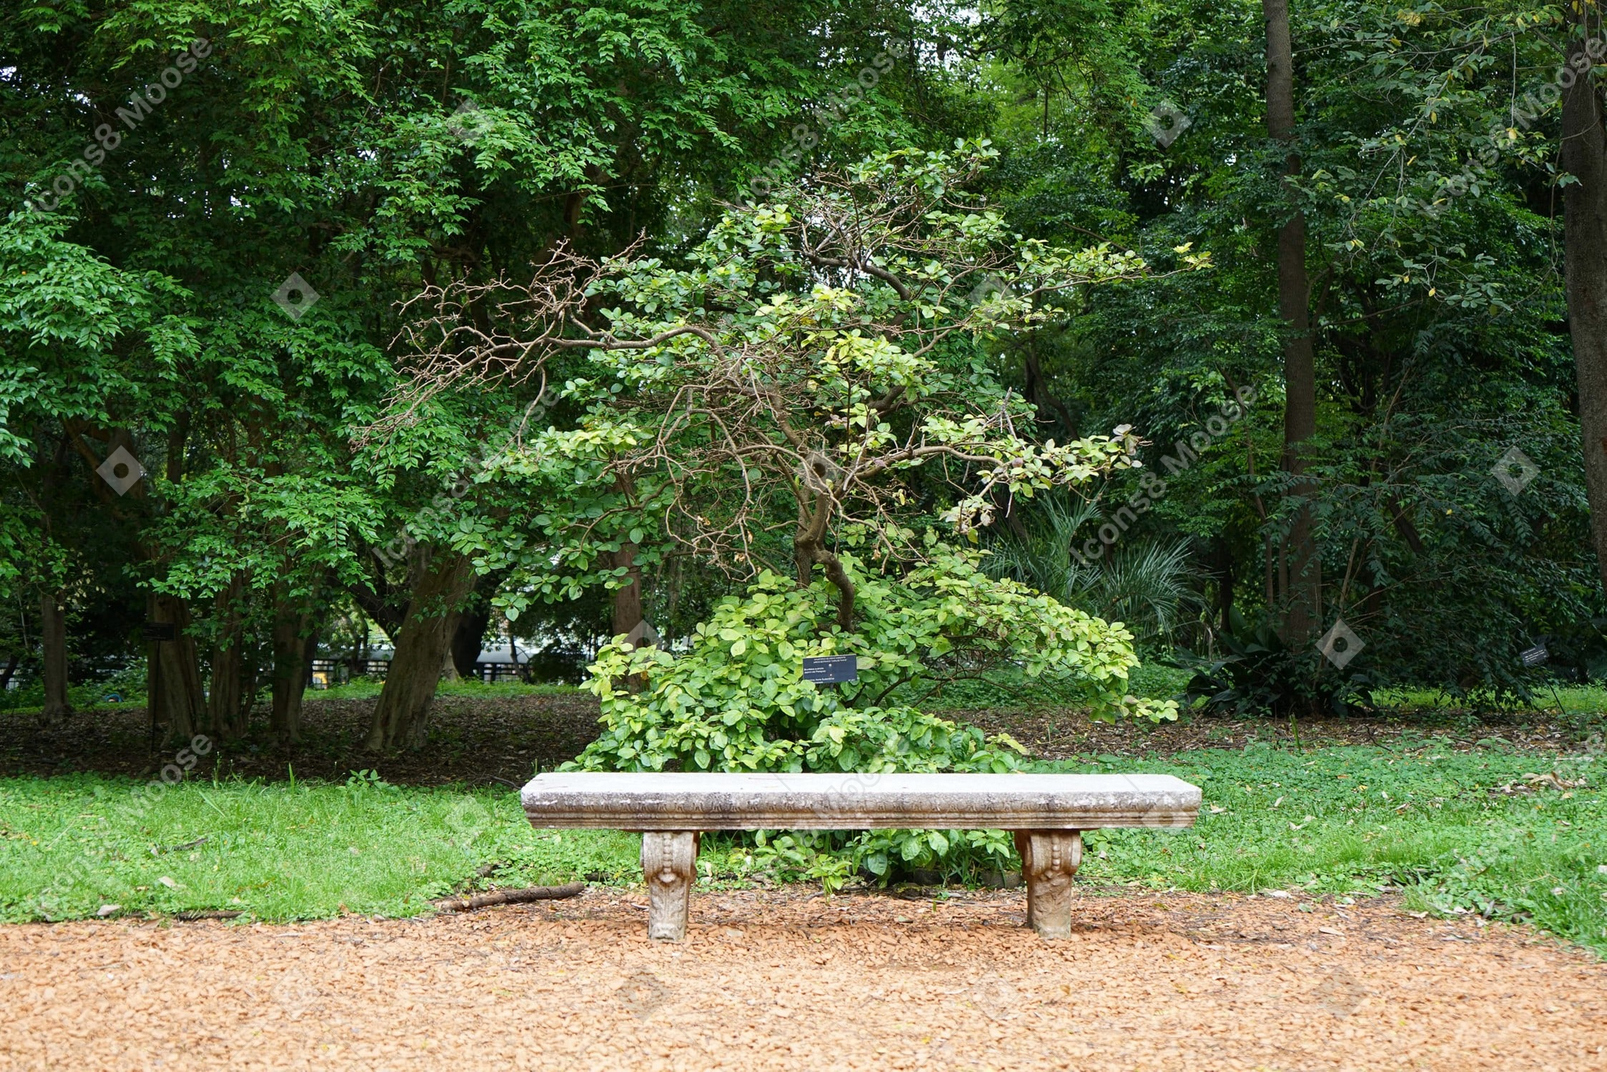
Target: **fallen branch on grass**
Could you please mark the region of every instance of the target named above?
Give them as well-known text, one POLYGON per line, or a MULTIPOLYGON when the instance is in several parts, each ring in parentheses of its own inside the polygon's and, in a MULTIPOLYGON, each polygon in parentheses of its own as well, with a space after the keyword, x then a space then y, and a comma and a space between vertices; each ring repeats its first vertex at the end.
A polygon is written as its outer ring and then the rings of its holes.
POLYGON ((183 851, 196 848, 208 842, 208 837, 204 836, 195 840, 178 845, 165 847, 161 846, 153 846, 150 852, 154 855, 183 851))
POLYGON ((1493 794, 1515 795, 1531 793, 1545 787, 1561 790, 1580 788, 1587 785, 1587 779, 1568 780, 1561 778, 1553 771, 1542 774, 1526 773, 1521 776, 1521 781, 1514 781, 1490 788, 1489 792, 1493 794))
POLYGON ((541 900, 562 899, 578 896, 588 885, 582 881, 559 886, 547 886, 495 891, 464 897, 451 897, 433 901, 433 906, 442 911, 468 911, 495 905, 528 903, 541 900))
POLYGON ((187 922, 206 920, 227 920, 236 918, 244 913, 239 910, 220 911, 216 910, 190 910, 176 913, 173 918, 178 921, 187 922))

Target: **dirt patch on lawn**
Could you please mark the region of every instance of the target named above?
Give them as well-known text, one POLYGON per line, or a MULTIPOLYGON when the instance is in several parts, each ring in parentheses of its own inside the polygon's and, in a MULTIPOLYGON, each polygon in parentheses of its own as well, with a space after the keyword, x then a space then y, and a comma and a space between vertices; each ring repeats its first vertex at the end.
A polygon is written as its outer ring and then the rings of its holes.
POLYGON ((1073 938, 1045 943, 1026 929, 1020 892, 964 893, 946 901, 873 894, 827 897, 793 886, 779 891, 696 893, 689 941, 682 946, 647 940, 643 892, 595 890, 573 901, 411 921, 342 920, 295 925, 84 923, 0 928, 0 1069, 599 1069, 1095 1069, 1100 1070, 1607 1069, 1607 965, 1525 929, 1412 918, 1388 898, 1346 907, 1234 896, 1080 894, 1073 938))
MULTIPOLYGON (((490 784, 523 785, 537 768, 548 770, 576 756, 599 733, 597 700, 588 694, 440 696, 433 703, 429 746, 418 751, 378 757, 361 749, 377 701, 308 699, 304 709, 302 743, 287 748, 272 741, 266 731, 266 712, 259 712, 257 731, 241 742, 221 743, 196 768, 198 775, 210 778, 215 765, 220 775, 285 781, 293 767, 295 778, 343 780, 354 770, 375 769, 387 780, 401 785, 490 784)), ((77 712, 60 727, 40 728, 34 716, 0 711, 0 776, 31 774, 47 776, 83 772, 152 777, 173 757, 173 749, 152 748, 146 708, 118 705, 77 712)))
POLYGON ((1008 732, 1038 757, 1057 760, 1083 755, 1168 755, 1203 748, 1241 749, 1251 742, 1276 742, 1301 748, 1343 745, 1405 746, 1464 752, 1484 748, 1547 752, 1607 752, 1603 734, 1578 720, 1562 721, 1543 712, 1518 712, 1448 720, 1443 713, 1360 713, 1347 717, 1304 717, 1299 719, 1239 718, 1186 714, 1174 722, 1110 724, 1090 721, 1084 714, 1064 709, 1038 708, 1024 710, 991 708, 940 714, 973 723, 990 733, 1008 732))

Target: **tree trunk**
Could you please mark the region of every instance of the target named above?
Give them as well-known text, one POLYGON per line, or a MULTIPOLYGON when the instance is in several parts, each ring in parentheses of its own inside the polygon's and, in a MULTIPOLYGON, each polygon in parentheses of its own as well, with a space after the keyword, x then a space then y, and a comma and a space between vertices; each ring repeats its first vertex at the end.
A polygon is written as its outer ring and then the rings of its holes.
MULTIPOLYGON (((186 633, 192 622, 186 601, 173 595, 152 592, 147 595, 147 621, 171 627, 175 639, 147 642, 147 704, 153 735, 158 724, 166 725, 166 740, 175 746, 186 745, 197 735, 208 715, 196 641, 186 633)), ((182 480, 189 423, 189 414, 185 411, 168 433, 166 478, 175 485, 182 480)), ((135 454, 133 440, 126 428, 113 429, 108 439, 108 449, 114 451, 120 446, 135 454)), ((138 544, 141 556, 159 569, 165 564, 156 547, 142 542, 138 544)), ((149 481, 141 480, 127 491, 134 499, 146 499, 149 481)))
POLYGON ((428 715, 460 613, 460 606, 475 582, 472 562, 465 556, 446 549, 435 551, 422 547, 414 551, 414 586, 411 600, 397 636, 394 654, 365 745, 369 751, 421 747, 426 739, 428 715))
POLYGON ((1232 546, 1225 534, 1220 534, 1215 539, 1214 572, 1217 583, 1217 617, 1221 631, 1229 631, 1234 606, 1236 581, 1235 564, 1232 546))
MULTIPOLYGON (((627 569, 628 583, 614 592, 611 632, 613 636, 636 634, 632 642, 633 647, 654 647, 658 639, 656 633, 640 629, 644 621, 642 590, 642 570, 635 560, 638 548, 636 544, 628 542, 612 554, 613 566, 627 569)), ((644 672, 626 676, 624 687, 632 693, 639 693, 647 687, 648 677, 644 672)))
POLYGON ((240 677, 241 703, 241 726, 245 732, 249 732, 251 713, 260 688, 260 679, 262 647, 259 642, 242 648, 240 677))
POLYGON ((856 589, 840 560, 826 548, 826 538, 836 501, 828 491, 822 491, 799 503, 798 527, 795 533, 793 553, 800 586, 807 586, 811 583, 813 566, 822 565, 828 579, 838 589, 837 624, 844 632, 852 631, 854 625, 856 589))
POLYGON ((811 583, 813 566, 821 565, 828 579, 838 591, 838 599, 836 619, 839 628, 848 633, 854 629, 856 602, 856 588, 839 558, 823 548, 818 540, 805 536, 795 539, 795 554, 800 584, 806 586, 811 583))
POLYGON ((478 679, 478 658, 493 614, 488 598, 477 597, 461 614, 451 642, 451 661, 459 678, 478 679))
POLYGON ((235 741, 245 734, 245 701, 243 697, 243 630, 240 603, 244 587, 242 579, 236 575, 227 588, 217 596, 216 613, 220 627, 218 639, 211 653, 211 678, 207 701, 209 733, 216 739, 235 741))
POLYGON ((169 743, 186 745, 199 731, 206 711, 196 642, 185 633, 191 623, 191 617, 184 600, 165 594, 152 594, 148 600, 148 615, 153 622, 173 625, 176 639, 149 644, 148 679, 150 712, 153 722, 165 724, 169 743))
POLYGON ((1033 337, 1029 335, 1024 356, 1024 394, 1038 409, 1040 423, 1051 426, 1058 420, 1069 437, 1076 438, 1078 433, 1078 423, 1063 400, 1053 394, 1042 371, 1040 359, 1036 352, 1033 337))
MULTIPOLYGON (((636 561, 638 545, 627 540, 611 556, 613 568, 626 570, 627 583, 614 592, 611 628, 613 636, 629 636, 643 623, 642 572, 636 561)), ((634 496, 634 484, 626 474, 620 472, 616 477, 616 488, 628 501, 634 496)))
POLYGON ((312 616, 309 605, 291 598, 286 584, 282 583, 276 588, 272 642, 273 677, 271 686, 272 706, 270 720, 271 730, 277 739, 286 744, 299 743, 302 706, 310 666, 316 651, 316 636, 311 632, 312 616))
MULTIPOLYGON (((1306 227, 1303 212, 1297 206, 1279 229, 1277 261, 1279 314, 1285 324, 1283 350, 1286 387, 1284 470, 1297 477, 1305 470, 1301 447, 1315 434, 1315 361, 1309 321, 1309 285, 1306 268, 1306 227)), ((1321 576, 1309 502, 1299 508, 1279 558, 1284 640, 1292 645, 1304 642, 1321 616, 1321 576)), ((1266 34, 1268 132, 1274 140, 1293 141, 1295 128, 1291 33, 1288 0, 1263 0, 1266 34)), ((1285 160, 1285 175, 1299 174, 1299 156, 1292 148, 1285 160)), ((1309 497, 1313 490, 1308 483, 1298 486, 1302 497, 1309 497)))
POLYGON ((361 610, 381 629, 394 646, 406 612, 406 600, 402 598, 398 589, 392 587, 384 569, 376 562, 368 564, 368 586, 356 585, 350 586, 348 591, 361 610))
POLYGON ((211 675, 207 697, 208 733, 216 739, 235 741, 245 734, 241 718, 242 696, 242 659, 238 634, 229 639, 229 647, 222 646, 222 640, 211 652, 211 675))
POLYGON ((627 570, 628 583, 614 592, 612 619, 612 632, 614 636, 629 635, 643 622, 642 571, 635 561, 638 545, 627 543, 612 554, 612 563, 616 569, 623 568, 627 570))
MULTIPOLYGON (((68 698, 69 677, 66 623, 65 594, 61 589, 62 578, 56 576, 56 564, 50 561, 54 556, 47 550, 44 556, 45 568, 40 571, 43 584, 41 595, 41 654, 44 701, 41 720, 44 725, 59 725, 72 713, 68 698)), ((56 488, 62 472, 66 442, 62 440, 53 453, 45 457, 39 468, 40 478, 39 499, 44 542, 47 548, 53 541, 52 516, 56 506, 56 488)))
POLYGON ((1607 588, 1607 139, 1603 130, 1604 110, 1601 95, 1590 74, 1591 61, 1585 46, 1591 32, 1590 17, 1600 9, 1593 3, 1572 8, 1572 17, 1580 33, 1567 45, 1568 68, 1576 77, 1563 95, 1561 168, 1579 180, 1564 187, 1565 288, 1571 337, 1576 365, 1585 477, 1593 543, 1603 584, 1607 588))
POLYGON ((44 706, 41 717, 43 722, 49 725, 58 725, 73 712, 68 700, 68 655, 66 625, 66 610, 57 592, 46 592, 41 601, 42 674, 44 689, 44 706))

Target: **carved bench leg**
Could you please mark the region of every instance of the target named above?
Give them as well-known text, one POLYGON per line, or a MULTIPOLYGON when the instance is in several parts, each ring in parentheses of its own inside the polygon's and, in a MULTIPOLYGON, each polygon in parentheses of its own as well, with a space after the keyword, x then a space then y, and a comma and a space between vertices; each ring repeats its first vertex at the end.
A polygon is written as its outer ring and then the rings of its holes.
POLYGON ((1021 856, 1028 889, 1028 924, 1044 939, 1056 939, 1070 937, 1072 880, 1080 864, 1082 846, 1080 830, 1053 830, 1049 831, 1015 831, 1015 843, 1021 856))
POLYGON ((645 832, 642 839, 641 860, 650 893, 649 938, 680 941, 685 937, 699 838, 697 832, 645 832))

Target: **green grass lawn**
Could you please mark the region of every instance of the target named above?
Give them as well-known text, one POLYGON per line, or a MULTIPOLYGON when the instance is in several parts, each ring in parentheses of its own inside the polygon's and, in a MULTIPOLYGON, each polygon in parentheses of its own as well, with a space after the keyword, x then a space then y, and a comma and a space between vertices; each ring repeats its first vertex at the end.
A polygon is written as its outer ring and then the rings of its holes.
MULTIPOLYGON (((1556 683, 1549 684, 1542 681, 1532 684, 1534 703, 1513 710, 1567 718, 1571 716, 1598 717, 1607 712, 1607 688, 1600 684, 1575 685, 1556 683)), ((1437 711, 1491 710, 1487 706, 1473 705, 1452 699, 1441 693, 1428 690, 1386 689, 1374 695, 1381 708, 1392 711, 1419 713, 1437 711)))
POLYGON ((1182 832, 1113 831, 1088 834, 1080 878, 1090 881, 1137 882, 1156 888, 1252 891, 1273 888, 1312 894, 1366 895, 1388 887, 1403 889, 1409 908, 1443 914, 1473 912, 1492 918, 1524 920, 1607 954, 1607 815, 1601 786, 1607 761, 1596 755, 1559 756, 1488 749, 1456 754, 1439 747, 1328 747, 1299 753, 1259 743, 1240 751, 1208 749, 1148 760, 1088 757, 1089 762, 1050 764, 1047 769, 1074 771, 1139 771, 1174 774, 1202 787, 1205 802, 1196 828, 1182 832), (1525 775, 1554 775, 1570 787, 1525 780, 1525 775))
MULTIPOLYGON (((1607 712, 1607 687, 1601 684, 1573 685, 1536 680, 1532 685, 1532 703, 1497 709, 1484 700, 1474 702, 1426 689, 1383 689, 1373 695, 1379 715, 1411 718, 1422 723, 1499 715, 1503 718, 1537 717, 1597 726, 1607 712)), ((968 679, 948 685, 934 696, 921 698, 922 706, 949 710, 989 707, 1059 707, 1075 702, 1059 685, 1039 679, 1028 678, 1018 672, 1000 671, 983 680, 968 679)), ((1152 659, 1131 670, 1128 690, 1140 697, 1162 699, 1179 697, 1195 674, 1152 659)), ((1205 703, 1196 699, 1194 707, 1205 703)))
POLYGON ((413 915, 428 909, 428 902, 472 881, 478 869, 491 861, 508 865, 495 876, 503 886, 565 882, 594 873, 622 879, 637 869, 638 838, 610 832, 535 832, 528 826, 513 790, 405 789, 354 776, 346 785, 191 781, 141 796, 131 781, 80 775, 55 779, 0 779, 0 921, 83 918, 112 903, 129 912, 174 913, 196 909, 241 910, 261 919, 318 918, 349 912, 389 916, 413 915))
MULTIPOLYGON (((582 691, 578 686, 563 684, 527 684, 516 681, 506 681, 490 684, 473 679, 454 681, 443 680, 438 684, 437 695, 491 698, 510 696, 573 695, 582 691)), ((326 689, 310 689, 305 693, 306 699, 353 700, 378 698, 385 682, 377 678, 358 678, 326 689)))
MULTIPOLYGON (((1239 751, 1204 749, 1161 759, 1094 757, 1043 766, 1050 770, 1170 772, 1202 786, 1206 804, 1194 830, 1090 832, 1081 879, 1162 889, 1255 891, 1280 888, 1304 895, 1355 896, 1402 888, 1409 907, 1438 913, 1475 912, 1494 918, 1521 919, 1607 954, 1607 823, 1600 785, 1607 763, 1601 756, 1512 753, 1498 745, 1468 753, 1447 752, 1432 744, 1285 750, 1262 744, 1239 751), (1524 775, 1552 775, 1569 785, 1525 782, 1524 775)), ((127 780, 76 776, 0 780, 0 921, 83 918, 112 903, 124 912, 168 914, 197 909, 240 909, 253 918, 279 920, 361 914, 403 916, 428 910, 427 902, 470 883, 485 864, 500 863, 494 884, 512 886, 593 878, 638 883, 636 837, 610 832, 534 831, 525 823, 513 790, 402 789, 356 776, 346 785, 187 782, 142 798, 127 780)))

